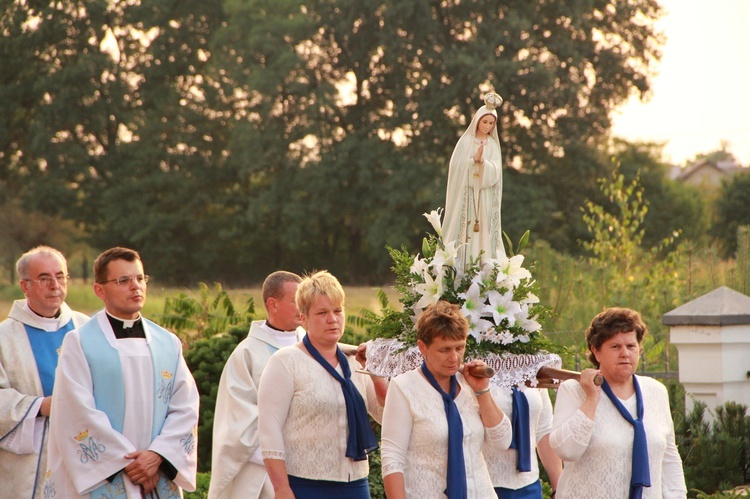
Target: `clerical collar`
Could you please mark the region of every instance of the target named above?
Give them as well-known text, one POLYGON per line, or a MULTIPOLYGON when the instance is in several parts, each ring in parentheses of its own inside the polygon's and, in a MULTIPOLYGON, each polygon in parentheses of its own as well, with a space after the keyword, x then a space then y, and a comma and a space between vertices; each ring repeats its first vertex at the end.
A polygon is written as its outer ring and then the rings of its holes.
POLYGON ((263 326, 266 332, 274 338, 277 347, 283 347, 293 345, 299 341, 298 331, 296 329, 292 331, 284 331, 277 329, 266 321, 263 326))
POLYGON ((60 309, 55 317, 46 317, 42 316, 37 313, 29 306, 27 301, 25 305, 25 309, 34 316, 34 322, 42 329, 48 332, 53 332, 59 330, 61 326, 60 324, 60 315, 61 311, 60 309))
POLYGON ((271 324, 267 319, 265 322, 266 327, 273 331, 273 332, 290 334, 295 333, 296 333, 296 327, 294 330, 288 331, 287 331, 277 328, 271 324))
POLYGON ((146 338, 142 322, 140 313, 137 319, 129 320, 122 319, 115 317, 106 310, 106 314, 109 322, 117 339, 132 338, 146 338))

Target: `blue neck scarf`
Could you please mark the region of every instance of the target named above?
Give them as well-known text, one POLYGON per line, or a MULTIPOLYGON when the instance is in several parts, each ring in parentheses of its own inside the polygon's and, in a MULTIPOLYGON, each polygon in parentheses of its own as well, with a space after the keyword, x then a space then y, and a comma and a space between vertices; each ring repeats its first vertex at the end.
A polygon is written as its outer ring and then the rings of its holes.
POLYGON ((347 358, 337 346, 337 357, 343 373, 343 378, 323 357, 312 344, 306 334, 303 338, 303 343, 313 358, 335 379, 341 384, 345 401, 348 424, 347 446, 345 456, 357 461, 366 460, 368 453, 378 448, 378 442, 370 424, 366 406, 362 397, 351 379, 351 370, 347 358))
POLYGON ((630 413, 612 391, 605 379, 601 388, 626 421, 633 425, 634 431, 634 439, 632 455, 632 466, 629 499, 642 499, 643 487, 651 487, 647 441, 643 421, 644 410, 642 393, 636 375, 632 376, 636 396, 637 408, 636 412, 637 418, 634 420, 630 413))
POLYGON ((448 425, 448 454, 447 477, 447 486, 444 492, 448 499, 467 499, 467 486, 465 465, 463 451, 463 425, 458 408, 454 400, 457 393, 457 380, 455 375, 451 376, 450 387, 450 393, 445 393, 423 361, 421 371, 431 385, 442 397, 448 425))
POLYGON ((531 467, 530 420, 528 399, 524 393, 513 386, 512 391, 512 429, 513 433, 510 448, 516 449, 517 453, 517 470, 520 472, 531 472, 531 467))

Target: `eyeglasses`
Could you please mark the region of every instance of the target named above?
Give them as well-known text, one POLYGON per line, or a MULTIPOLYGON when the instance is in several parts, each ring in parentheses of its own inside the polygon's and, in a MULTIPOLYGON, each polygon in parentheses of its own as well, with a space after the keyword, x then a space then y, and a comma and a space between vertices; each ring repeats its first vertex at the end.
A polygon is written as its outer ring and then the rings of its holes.
POLYGON ((148 283, 149 279, 149 275, 138 275, 134 276, 122 276, 115 279, 100 282, 99 284, 105 284, 113 282, 120 286, 124 286, 129 285, 131 281, 135 281, 139 285, 148 283))
POLYGON ((37 279, 24 279, 25 281, 36 282, 40 285, 44 287, 51 287, 55 281, 61 286, 65 286, 70 276, 61 274, 54 276, 43 276, 37 279))

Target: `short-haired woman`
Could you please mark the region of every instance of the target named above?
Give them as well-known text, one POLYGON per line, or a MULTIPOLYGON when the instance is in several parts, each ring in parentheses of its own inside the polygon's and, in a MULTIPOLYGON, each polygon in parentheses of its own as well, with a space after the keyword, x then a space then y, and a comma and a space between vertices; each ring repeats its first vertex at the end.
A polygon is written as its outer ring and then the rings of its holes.
POLYGON ((446 497, 486 499, 494 495, 492 483, 481 449, 486 440, 493 448, 508 449, 512 436, 511 423, 496 404, 488 387, 489 379, 472 376, 469 372, 470 368, 485 363, 475 360, 466 364, 463 375, 457 372, 462 365, 468 331, 468 323, 457 305, 441 301, 427 308, 417 320, 417 344, 424 359, 422 367, 395 377, 389 385, 383 417, 381 461, 386 493, 390 499, 415 498, 425 499, 446 497))
POLYGON ((275 491, 275 498, 318 498, 365 499, 370 497, 368 481, 369 468, 367 454, 377 447, 377 441, 369 421, 368 412, 380 421, 386 388, 384 379, 369 377, 355 372, 361 367, 353 357, 347 358, 337 346, 344 330, 344 291, 336 278, 326 271, 320 271, 304 278, 297 288, 296 301, 307 333, 302 342, 292 347, 281 349, 270 358, 262 377, 259 392, 259 438, 265 465, 275 491))
POLYGON ((681 459, 677 450, 667 391, 663 384, 653 378, 636 376, 642 341, 648 330, 639 313, 630 309, 617 307, 604 310, 593 319, 586 332, 589 359, 597 368, 582 371, 580 381, 568 380, 560 385, 556 399, 550 445, 565 463, 555 499, 568 499, 585 497, 655 499, 685 498, 687 493, 681 459), (594 378, 599 373, 605 379, 601 387, 595 385, 594 378))

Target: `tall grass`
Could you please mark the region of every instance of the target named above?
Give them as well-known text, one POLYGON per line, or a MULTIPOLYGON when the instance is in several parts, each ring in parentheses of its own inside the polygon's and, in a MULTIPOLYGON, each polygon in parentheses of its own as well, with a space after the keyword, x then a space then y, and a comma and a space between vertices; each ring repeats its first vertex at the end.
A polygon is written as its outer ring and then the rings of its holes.
MULTIPOLYGON (((103 308, 103 303, 94 293, 92 283, 84 283, 80 280, 72 279, 68 285, 67 304, 73 309, 90 315, 103 308)), ((164 312, 164 306, 167 298, 175 297, 182 293, 195 297, 199 294, 198 288, 185 288, 156 286, 149 284, 146 303, 143 310, 143 316, 153 318, 164 312)), ((379 303, 377 297, 378 287, 361 287, 345 286, 347 314, 358 313, 363 308, 379 310, 379 303)), ((262 305, 262 296, 260 287, 227 289, 234 304, 246 303, 251 297, 255 301, 258 318, 265 318, 265 311, 262 305)), ((24 298, 19 286, 17 285, 0 287, 0 320, 6 317, 9 312, 13 301, 24 298)), ((393 303, 397 303, 396 291, 386 285, 383 289, 392 297, 393 303)))

